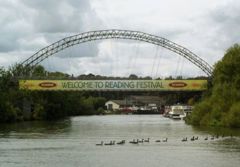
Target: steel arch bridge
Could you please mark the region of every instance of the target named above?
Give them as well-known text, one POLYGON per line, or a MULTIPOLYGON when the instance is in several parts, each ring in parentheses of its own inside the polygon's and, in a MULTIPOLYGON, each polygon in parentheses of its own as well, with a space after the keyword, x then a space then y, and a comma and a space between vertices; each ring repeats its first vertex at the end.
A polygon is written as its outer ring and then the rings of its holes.
POLYGON ((141 41, 149 43, 160 46, 178 54, 179 55, 185 58, 201 69, 207 76, 211 76, 213 70, 212 66, 208 64, 208 63, 198 56, 186 48, 171 41, 167 39, 154 35, 138 31, 112 29, 108 30, 104 30, 92 31, 82 33, 64 38, 48 46, 43 48, 37 52, 21 63, 22 66, 27 67, 33 68, 41 62, 51 56, 69 47, 83 43, 96 40, 111 39, 125 39, 141 41))

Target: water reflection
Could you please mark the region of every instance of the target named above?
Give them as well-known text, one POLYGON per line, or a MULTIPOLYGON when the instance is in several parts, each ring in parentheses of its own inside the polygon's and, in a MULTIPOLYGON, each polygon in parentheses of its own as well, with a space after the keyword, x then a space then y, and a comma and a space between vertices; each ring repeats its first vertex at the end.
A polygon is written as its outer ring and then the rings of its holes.
POLYGON ((25 122, 10 124, 1 124, 0 129, 0 138, 40 138, 42 137, 43 138, 57 134, 66 133, 68 133, 71 129, 71 120, 70 118, 68 119, 61 120, 55 121, 39 121, 25 122))
POLYGON ((224 136, 240 136, 240 130, 238 129, 234 129, 219 127, 194 127, 192 128, 196 131, 200 131, 209 135, 210 135, 217 136, 215 135, 224 136))

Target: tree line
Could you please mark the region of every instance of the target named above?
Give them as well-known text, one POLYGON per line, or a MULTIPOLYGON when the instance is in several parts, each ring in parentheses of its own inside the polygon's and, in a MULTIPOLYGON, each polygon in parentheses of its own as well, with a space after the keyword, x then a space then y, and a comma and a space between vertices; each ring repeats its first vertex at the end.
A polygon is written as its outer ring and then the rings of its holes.
MULTIPOLYGON (((189 100, 191 104, 199 98, 201 94, 200 92, 171 93, 163 92, 91 92, 84 91, 82 92, 66 91, 39 91, 19 90, 18 85, 18 79, 61 79, 98 80, 102 80, 106 79, 110 80, 121 79, 121 80, 128 79, 134 80, 135 79, 141 80, 152 79, 151 77, 140 77, 134 74, 132 74, 127 77, 111 77, 91 74, 85 75, 74 76, 60 72, 49 72, 42 66, 37 66, 33 69, 19 65, 16 65, 8 69, 0 68, 0 122, 12 122, 30 120, 51 120, 63 118, 69 116, 103 114, 105 102, 110 99, 122 99, 128 96, 133 95, 164 96, 166 104, 187 103, 189 100), (31 110, 30 115, 26 116, 25 110, 31 110)), ((180 76, 176 77, 175 78, 171 76, 166 78, 171 80, 184 78, 180 76)), ((189 79, 206 79, 206 77, 197 77, 195 78, 186 78, 189 79)))
POLYGON ((194 125, 209 126, 222 126, 227 127, 240 128, 240 44, 236 44, 229 48, 226 52, 223 58, 215 64, 212 79, 212 85, 210 89, 206 92, 201 100, 195 105, 194 112, 187 118, 187 122, 194 125))
MULTIPOLYGON (((51 120, 63 118, 67 116, 82 115, 86 115, 99 114, 103 112, 103 108, 107 99, 87 92, 75 92, 71 91, 67 92, 59 91, 38 91, 18 90, 18 76, 21 76, 19 71, 23 68, 17 65, 7 70, 3 68, 0 68, 0 122, 11 122, 31 120, 51 120), (26 108, 30 108, 30 116, 25 117, 24 111, 26 108)), ((69 75, 63 73, 57 72, 47 72, 42 66, 38 66, 32 71, 32 75, 36 77, 48 77, 45 75, 49 75, 53 78, 59 79, 66 79, 70 77, 69 75)))

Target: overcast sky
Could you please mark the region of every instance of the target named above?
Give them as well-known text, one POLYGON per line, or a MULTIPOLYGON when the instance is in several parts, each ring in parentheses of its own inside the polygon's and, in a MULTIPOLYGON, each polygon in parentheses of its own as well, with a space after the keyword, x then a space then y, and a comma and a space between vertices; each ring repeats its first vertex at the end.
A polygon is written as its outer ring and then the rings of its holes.
MULTIPOLYGON (((240 43, 240 0, 203 0, 199 1, 193 0, 0 0, 0 66, 6 67, 22 61, 30 56, 42 48, 64 37, 93 30, 110 29, 125 29, 141 31, 163 37, 184 46, 205 60, 211 65, 221 59, 224 54, 225 50, 235 43, 240 43)), ((143 76, 162 77, 170 75, 177 75, 192 76, 203 75, 203 72, 183 58, 165 49, 149 44, 141 42, 135 42, 124 40, 105 40, 97 42, 90 42, 73 47, 53 56, 42 63, 48 70, 54 71, 58 70, 72 74, 83 74, 91 73, 104 75, 127 76, 132 73, 143 76)))

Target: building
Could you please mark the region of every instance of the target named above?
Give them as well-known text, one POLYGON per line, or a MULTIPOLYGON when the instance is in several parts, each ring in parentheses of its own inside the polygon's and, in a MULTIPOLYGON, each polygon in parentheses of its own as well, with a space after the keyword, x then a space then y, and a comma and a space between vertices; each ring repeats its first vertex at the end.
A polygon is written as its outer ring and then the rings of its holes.
POLYGON ((132 106, 125 100, 110 100, 106 102, 105 105, 107 109, 107 110, 112 111, 117 111, 122 109, 123 108, 132 106))
POLYGON ((166 103, 165 102, 163 99, 163 98, 156 96, 129 96, 122 100, 110 100, 105 103, 105 105, 108 111, 120 111, 123 113, 128 113, 147 114, 156 114, 163 113, 163 111, 164 111, 162 106, 166 103))

